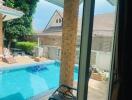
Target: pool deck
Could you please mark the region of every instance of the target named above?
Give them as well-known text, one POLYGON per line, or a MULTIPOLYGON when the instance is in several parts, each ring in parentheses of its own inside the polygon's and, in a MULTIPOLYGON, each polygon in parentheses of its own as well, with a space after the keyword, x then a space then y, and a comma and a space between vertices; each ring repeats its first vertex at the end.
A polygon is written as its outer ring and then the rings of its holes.
MULTIPOLYGON (((98 81, 91 79, 90 79, 88 87, 88 100, 106 100, 107 99, 108 89, 108 81, 98 81)), ((41 97, 41 98, 35 100, 49 100, 48 99, 51 95, 53 92, 53 91, 49 94, 48 92, 48 94, 41 97)), ((74 87, 77 88, 77 82, 74 82, 74 87)), ((32 99, 34 100, 36 99, 32 99)))
MULTIPOLYGON (((28 56, 17 56, 13 58, 16 60, 16 63, 10 64, 6 63, 2 61, 0 61, 0 68, 6 67, 10 67, 10 66, 19 64, 20 65, 27 64, 31 64, 37 62, 35 61, 34 60, 34 59, 28 56)), ((43 61, 49 60, 43 57, 43 61)))

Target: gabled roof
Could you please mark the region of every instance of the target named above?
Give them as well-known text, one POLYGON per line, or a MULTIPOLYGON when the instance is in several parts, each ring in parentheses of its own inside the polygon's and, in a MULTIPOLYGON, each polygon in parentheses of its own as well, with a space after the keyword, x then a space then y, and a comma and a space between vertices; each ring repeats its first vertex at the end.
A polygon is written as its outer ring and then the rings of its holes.
POLYGON ((63 12, 62 11, 56 10, 56 11, 63 19, 63 12))
MULTIPOLYGON (((94 16, 93 32, 93 36, 113 36, 114 29, 115 27, 114 28, 115 22, 115 18, 114 13, 107 13, 103 14, 99 14, 94 16)), ((49 28, 46 32, 46 30, 39 34, 37 35, 56 35, 60 34, 58 35, 62 34, 62 27, 57 27, 57 26, 55 27, 49 27, 49 28)), ((78 23, 78 33, 76 34, 81 35, 82 18, 80 17, 79 16, 78 23)), ((60 16, 63 16, 63 13, 60 11, 55 11, 55 12, 60 14, 60 16)))
MULTIPOLYGON (((45 0, 53 4, 57 5, 61 7, 64 7, 64 0, 45 0)), ((82 1, 84 0, 80 0, 80 4, 82 1)))
POLYGON ((53 26, 55 27, 50 27, 42 32, 46 33, 50 33, 63 31, 62 30, 62 26, 53 26))
POLYGON ((9 7, 7 7, 3 5, 3 1, 1 0, 0 1, 0 14, 4 15, 3 16, 3 21, 4 21, 12 19, 18 18, 24 15, 24 13, 22 12, 9 7))
POLYGON ((58 31, 58 29, 61 29, 62 27, 58 27, 57 25, 56 27, 50 27, 48 28, 49 24, 50 24, 50 22, 53 20, 53 18, 55 16, 55 14, 58 14, 58 16, 60 16, 60 18, 62 18, 63 19, 63 12, 57 10, 55 10, 54 14, 52 16, 49 21, 48 23, 44 29, 43 32, 47 32, 51 30, 51 31, 54 29, 54 32, 55 30, 58 31), (51 29, 52 29, 52 30, 51 29))

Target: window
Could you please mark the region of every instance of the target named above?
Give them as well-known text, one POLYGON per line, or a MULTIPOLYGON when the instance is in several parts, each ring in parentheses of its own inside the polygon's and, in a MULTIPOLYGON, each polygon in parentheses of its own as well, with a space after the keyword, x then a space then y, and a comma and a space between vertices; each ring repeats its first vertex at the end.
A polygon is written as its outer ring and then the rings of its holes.
MULTIPOLYGON (((115 35, 114 28, 116 24, 115 23, 116 7, 116 3, 115 5, 111 5, 112 9, 112 13, 108 12, 101 14, 100 13, 96 14, 94 12, 94 7, 96 13, 98 7, 96 5, 99 5, 98 0, 84 0, 84 5, 82 29, 81 43, 80 47, 81 51, 80 50, 79 73, 78 92, 78 100, 107 100, 108 96, 110 92, 109 84, 111 83, 110 74, 113 73, 111 69, 112 64, 111 62, 113 53, 115 53, 111 50, 113 50, 112 46, 114 41, 113 38, 115 35), (89 67, 92 67, 92 73, 89 71, 91 71, 91 68, 89 67), (91 73, 91 78, 90 75, 87 73, 91 73), (101 27, 104 25, 106 27, 101 27), (107 30, 104 29, 108 28, 107 29, 107 30), (96 36, 94 35, 95 33, 96 35, 96 36), (89 81, 88 80, 90 77, 89 81), (89 94, 88 96, 86 95, 89 94), (94 6, 95 3, 95 7, 94 6), (102 22, 101 20, 102 18, 102 22)), ((107 4, 110 3, 106 0, 102 1, 107 4)))
POLYGON ((59 19, 59 23, 61 23, 61 19, 59 19))
POLYGON ((58 19, 56 19, 56 23, 58 23, 58 19))

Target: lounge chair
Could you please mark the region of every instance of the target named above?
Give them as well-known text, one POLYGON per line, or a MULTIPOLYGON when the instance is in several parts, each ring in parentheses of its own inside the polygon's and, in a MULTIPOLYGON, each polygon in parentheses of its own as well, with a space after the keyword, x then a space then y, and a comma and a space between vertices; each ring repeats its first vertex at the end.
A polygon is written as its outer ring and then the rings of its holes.
POLYGON ((57 89, 56 89, 54 93, 50 96, 48 100, 77 100, 76 96, 72 93, 75 91, 77 92, 77 89, 64 85, 62 85, 57 89))
POLYGON ((10 49, 4 48, 4 54, 2 58, 2 61, 8 63, 9 64, 16 63, 16 61, 12 55, 11 54, 9 50, 10 49))
POLYGON ((16 63, 16 61, 13 56, 8 56, 10 57, 4 57, 3 56, 2 61, 7 63, 10 64, 16 63))

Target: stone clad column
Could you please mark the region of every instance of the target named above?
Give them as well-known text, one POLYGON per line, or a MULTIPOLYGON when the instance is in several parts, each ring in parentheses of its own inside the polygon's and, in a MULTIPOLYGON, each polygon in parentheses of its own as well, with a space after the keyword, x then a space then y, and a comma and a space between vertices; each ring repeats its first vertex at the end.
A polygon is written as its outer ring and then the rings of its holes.
POLYGON ((75 59, 76 44, 77 30, 78 16, 79 4, 79 0, 64 0, 64 12, 63 23, 62 40, 62 44, 61 49, 62 51, 61 56, 61 60, 60 77, 60 84, 64 84, 69 86, 73 86, 73 75, 75 59))
POLYGON ((3 53, 3 38, 2 25, 2 14, 0 14, 0 57, 3 53))

